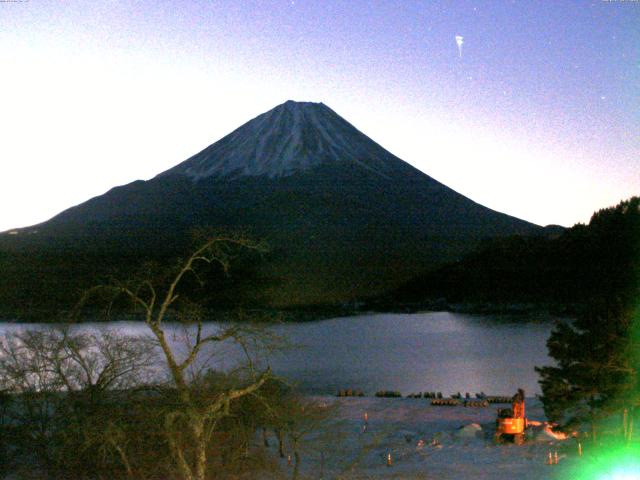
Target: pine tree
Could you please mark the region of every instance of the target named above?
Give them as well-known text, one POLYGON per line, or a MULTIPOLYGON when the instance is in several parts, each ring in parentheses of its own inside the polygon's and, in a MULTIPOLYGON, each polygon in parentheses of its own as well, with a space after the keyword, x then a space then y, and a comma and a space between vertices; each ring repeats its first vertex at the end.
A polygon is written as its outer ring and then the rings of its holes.
POLYGON ((598 424, 619 414, 624 420, 623 428, 625 435, 630 433, 630 422, 633 417, 633 409, 640 404, 640 393, 638 389, 638 374, 640 370, 640 341, 638 327, 639 318, 630 301, 610 299, 595 299, 586 311, 572 322, 562 321, 557 323, 547 343, 550 356, 556 360, 557 365, 536 368, 541 377, 540 382, 543 394, 541 398, 547 417, 566 430, 587 424, 591 425, 592 435, 596 440, 598 424), (631 415, 622 415, 626 411, 631 415))

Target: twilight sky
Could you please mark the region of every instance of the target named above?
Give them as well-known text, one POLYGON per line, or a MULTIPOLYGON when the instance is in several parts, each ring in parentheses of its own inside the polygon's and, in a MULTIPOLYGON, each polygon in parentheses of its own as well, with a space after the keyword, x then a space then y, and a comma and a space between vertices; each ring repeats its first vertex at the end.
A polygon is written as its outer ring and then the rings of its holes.
POLYGON ((0 230, 37 223, 114 186, 149 178, 191 156, 250 119, 287 100, 322 101, 391 152, 459 192, 484 205, 542 225, 587 222, 593 211, 640 192, 640 1, 577 1, 267 0, 128 0, 0 1, 0 203, 0 230), (460 59, 455 35, 465 37, 460 59))

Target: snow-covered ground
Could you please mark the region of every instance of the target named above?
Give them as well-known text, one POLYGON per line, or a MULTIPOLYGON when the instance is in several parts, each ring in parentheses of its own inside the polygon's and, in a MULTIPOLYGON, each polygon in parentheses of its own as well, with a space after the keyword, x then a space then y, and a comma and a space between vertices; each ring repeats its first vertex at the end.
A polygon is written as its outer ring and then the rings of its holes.
MULTIPOLYGON (((529 437, 524 445, 496 444, 493 440, 497 407, 505 408, 510 405, 491 405, 485 408, 431 406, 428 399, 353 397, 348 398, 314 397, 316 401, 335 406, 329 425, 316 437, 308 440, 301 458, 301 478, 348 479, 388 478, 399 479, 520 479, 571 478, 570 472, 581 459, 577 454, 577 443, 576 439, 558 440, 547 434, 542 427, 528 429, 529 437), (558 465, 547 465, 548 454, 557 452, 559 459, 558 465), (391 454, 391 466, 386 465, 391 454), (368 417, 365 430, 365 412, 368 417)), ((527 398, 527 417, 531 420, 545 421, 540 401, 527 398)), ((284 471, 294 468, 283 458, 281 466, 284 471)), ((276 449, 272 441, 271 448, 276 449)))

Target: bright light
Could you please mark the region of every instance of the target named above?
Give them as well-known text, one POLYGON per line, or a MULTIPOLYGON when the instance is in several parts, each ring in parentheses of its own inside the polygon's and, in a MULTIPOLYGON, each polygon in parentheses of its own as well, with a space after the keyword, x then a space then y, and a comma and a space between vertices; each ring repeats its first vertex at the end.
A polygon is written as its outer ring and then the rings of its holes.
POLYGON ((623 467, 615 470, 605 477, 606 478, 612 480, 636 480, 640 479, 640 468, 627 468, 623 467))
POLYGON ((574 478, 577 480, 640 480, 640 462, 639 449, 637 445, 623 446, 616 446, 612 445, 608 447, 599 447, 597 451, 593 451, 583 456, 579 461, 574 464, 576 468, 568 478, 574 478))

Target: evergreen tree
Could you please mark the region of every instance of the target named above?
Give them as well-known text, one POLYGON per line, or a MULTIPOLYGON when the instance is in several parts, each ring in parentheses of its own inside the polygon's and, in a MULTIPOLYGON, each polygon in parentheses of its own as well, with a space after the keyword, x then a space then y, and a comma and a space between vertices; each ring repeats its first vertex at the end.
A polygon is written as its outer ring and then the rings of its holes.
POLYGON ((557 323, 547 343, 550 356, 556 360, 557 365, 536 368, 541 377, 542 397, 545 413, 550 420, 556 422, 566 431, 588 423, 591 427, 593 439, 597 439, 597 426, 604 420, 618 414, 624 419, 623 432, 630 437, 630 422, 633 417, 633 409, 640 404, 640 393, 638 389, 638 376, 640 365, 640 339, 638 335, 638 315, 631 302, 619 297, 615 299, 608 298, 594 300, 586 311, 572 322, 562 321, 557 323))

